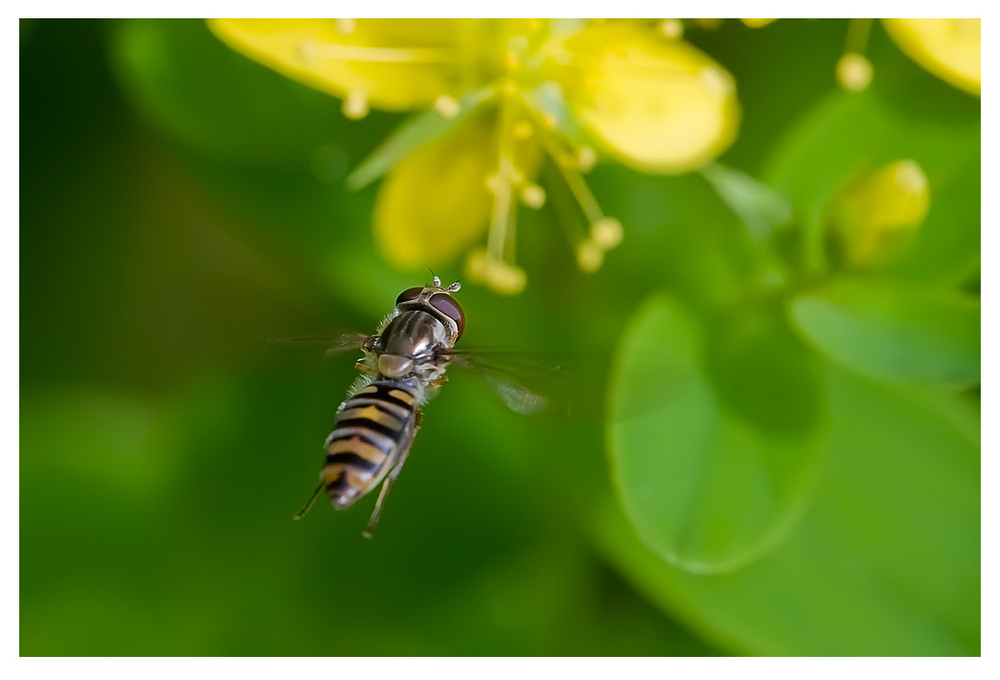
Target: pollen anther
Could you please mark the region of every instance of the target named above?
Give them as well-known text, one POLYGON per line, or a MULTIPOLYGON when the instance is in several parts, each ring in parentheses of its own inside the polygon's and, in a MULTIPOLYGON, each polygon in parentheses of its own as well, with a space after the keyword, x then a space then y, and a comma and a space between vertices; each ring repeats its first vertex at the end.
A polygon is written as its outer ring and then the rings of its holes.
POLYGON ((843 88, 852 92, 859 92, 865 90, 873 79, 873 67, 870 61, 863 55, 856 53, 847 53, 842 56, 836 65, 836 73, 838 81, 843 88))
POLYGON ((578 245, 576 252, 578 266, 584 271, 590 273, 595 271, 601 267, 604 257, 604 250, 591 240, 585 240, 578 245))
POLYGON ((546 198, 545 192, 540 186, 532 184, 527 186, 522 189, 521 196, 522 202, 529 207, 533 209, 539 209, 544 205, 546 198))
POLYGON ((598 246, 604 250, 609 250, 619 245, 623 239, 624 232, 621 224, 616 218, 606 217, 591 224, 591 240, 598 246))
POLYGON ((342 111, 347 118, 354 119, 360 119, 365 117, 369 111, 368 95, 362 91, 358 90, 349 91, 343 102, 342 111))
POLYGON ((460 113, 461 107, 459 102, 453 97, 446 95, 441 95, 435 100, 434 105, 435 110, 443 117, 447 119, 453 119, 460 113))

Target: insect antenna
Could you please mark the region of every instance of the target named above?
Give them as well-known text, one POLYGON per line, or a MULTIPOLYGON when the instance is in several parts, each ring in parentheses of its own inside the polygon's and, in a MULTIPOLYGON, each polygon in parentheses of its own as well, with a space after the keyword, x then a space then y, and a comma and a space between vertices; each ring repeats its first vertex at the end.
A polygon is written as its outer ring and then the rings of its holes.
POLYGON ((429 265, 425 265, 428 269, 432 276, 432 285, 440 287, 441 283, 440 279, 434 272, 429 265))
POLYGON ((297 514, 293 516, 293 520, 300 520, 310 510, 319 494, 324 488, 324 483, 321 481, 319 485, 313 493, 303 508, 297 514))

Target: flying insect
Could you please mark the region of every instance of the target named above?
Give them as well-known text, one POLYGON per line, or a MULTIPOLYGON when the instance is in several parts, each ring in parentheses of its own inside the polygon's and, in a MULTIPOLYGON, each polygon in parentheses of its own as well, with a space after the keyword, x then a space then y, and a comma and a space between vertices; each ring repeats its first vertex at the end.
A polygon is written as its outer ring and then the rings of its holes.
POLYGON ((382 488, 363 536, 370 538, 389 490, 405 463, 421 421, 421 408, 434 398, 447 380, 446 369, 453 363, 472 370, 486 378, 511 409, 523 413, 534 413, 546 407, 545 399, 493 371, 477 359, 477 353, 454 349, 465 330, 466 317, 454 294, 462 288, 457 282, 443 288, 439 278, 434 275, 431 285, 409 288, 397 297, 394 308, 382 321, 373 335, 353 334, 342 336, 339 342, 327 350, 328 355, 359 348, 365 355, 354 364, 361 374, 338 409, 334 429, 324 443, 326 455, 319 485, 305 506, 293 519, 299 519, 307 513, 318 496, 325 490, 334 508, 339 510, 348 508, 382 483, 382 488))

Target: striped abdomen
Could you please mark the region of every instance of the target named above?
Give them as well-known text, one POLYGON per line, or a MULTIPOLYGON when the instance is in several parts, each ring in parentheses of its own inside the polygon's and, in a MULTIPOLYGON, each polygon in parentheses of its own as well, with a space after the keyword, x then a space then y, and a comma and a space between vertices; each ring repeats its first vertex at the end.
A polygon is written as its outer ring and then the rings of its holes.
POLYGON ((418 396, 417 386, 408 381, 378 380, 358 391, 343 404, 338 415, 335 428, 326 441, 326 464, 323 471, 323 482, 332 503, 337 509, 345 508, 379 484, 411 444, 416 429, 418 396))

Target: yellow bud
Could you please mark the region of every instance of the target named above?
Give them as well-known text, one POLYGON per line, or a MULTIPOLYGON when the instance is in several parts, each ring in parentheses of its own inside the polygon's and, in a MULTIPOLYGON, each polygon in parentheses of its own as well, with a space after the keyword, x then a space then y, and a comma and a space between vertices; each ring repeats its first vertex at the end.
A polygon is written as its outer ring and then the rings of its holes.
POLYGON ((852 92, 859 92, 865 90, 869 85, 873 77, 873 67, 870 61, 862 55, 857 53, 848 53, 843 55, 837 63, 836 74, 839 84, 845 89, 852 92))
POLYGON ((769 24, 776 20, 774 19, 745 19, 740 20, 745 25, 750 28, 760 28, 769 24))
POLYGON ((578 266, 584 271, 590 273, 595 271, 600 268, 603 263, 604 255, 604 250, 591 240, 585 240, 578 245, 576 252, 578 266))
POLYGON ((521 194, 522 203, 533 209, 539 209, 544 205, 546 198, 545 191, 539 186, 534 184, 523 187, 521 194))
POLYGON ((604 250, 608 250, 613 248, 620 244, 624 235, 622 225, 617 219, 606 217, 592 224, 591 229, 591 239, 595 245, 604 250))
POLYGON ((927 177, 918 163, 912 160, 900 160, 885 165, 850 185, 838 198, 835 207, 834 225, 849 264, 862 267, 878 265, 888 260, 910 241, 929 210, 929 189, 927 177))

